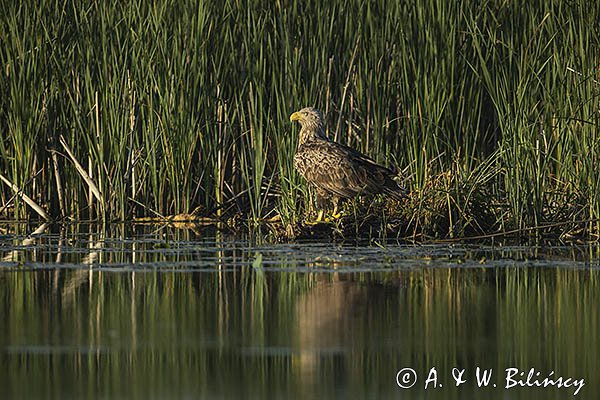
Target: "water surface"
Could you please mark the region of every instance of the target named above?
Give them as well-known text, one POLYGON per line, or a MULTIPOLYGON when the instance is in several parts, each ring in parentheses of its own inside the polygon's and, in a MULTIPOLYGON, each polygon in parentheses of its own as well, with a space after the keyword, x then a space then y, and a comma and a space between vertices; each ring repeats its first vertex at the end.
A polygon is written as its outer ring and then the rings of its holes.
POLYGON ((259 237, 230 235, 212 231, 179 230, 171 227, 74 225, 40 228, 21 225, 2 225, 0 232, 0 365, 2 398, 167 398, 254 399, 322 398, 561 399, 573 397, 576 387, 506 387, 506 368, 517 368, 515 379, 525 380, 533 367, 533 381, 561 377, 586 381, 576 398, 595 399, 600 393, 599 298, 597 248, 592 246, 530 247, 442 245, 423 246, 393 243, 322 243, 264 244, 259 237), (477 387, 477 367, 493 371, 488 386, 477 387), (402 390, 403 380, 414 370, 418 380, 411 388, 402 390), (455 379, 462 369, 464 382, 457 388, 455 379))

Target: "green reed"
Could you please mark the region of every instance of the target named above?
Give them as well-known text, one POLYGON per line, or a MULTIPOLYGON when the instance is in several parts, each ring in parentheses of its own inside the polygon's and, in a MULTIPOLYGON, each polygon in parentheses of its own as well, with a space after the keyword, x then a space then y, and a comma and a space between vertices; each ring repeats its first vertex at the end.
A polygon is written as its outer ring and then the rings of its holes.
MULTIPOLYGON (((422 194, 441 173, 455 176, 438 194, 446 199, 443 208, 434 212, 447 217, 447 226, 469 223, 470 217, 458 205, 471 192, 481 198, 470 205, 498 218, 489 227, 521 228, 558 220, 592 220, 600 217, 597 132, 598 120, 599 7, 576 2, 536 1, 522 5, 496 1, 481 2, 426 0, 413 4, 381 0, 373 2, 358 1, 306 2, 293 1, 160 2, 128 3, 82 2, 66 5, 48 0, 21 4, 6 1, 0 7, 3 30, 0 34, 0 155, 0 172, 56 217, 63 213, 80 218, 123 219, 190 212, 197 207, 221 214, 241 214, 256 222, 278 211, 285 223, 298 221, 309 206, 309 192, 293 167, 297 129, 288 122, 289 113, 310 104, 326 112, 328 136, 366 152, 379 161, 408 169, 410 189, 422 194), (90 178, 83 178, 59 140, 62 136, 90 178), (91 195, 91 181, 99 188, 101 202, 91 195), (482 170, 489 171, 483 179, 473 179, 482 170), (52 155, 57 156, 58 172, 53 169, 52 155)), ((24 218, 29 212, 5 184, 0 191, 5 216, 24 218)), ((586 227, 597 233, 600 226, 592 222, 586 227)))

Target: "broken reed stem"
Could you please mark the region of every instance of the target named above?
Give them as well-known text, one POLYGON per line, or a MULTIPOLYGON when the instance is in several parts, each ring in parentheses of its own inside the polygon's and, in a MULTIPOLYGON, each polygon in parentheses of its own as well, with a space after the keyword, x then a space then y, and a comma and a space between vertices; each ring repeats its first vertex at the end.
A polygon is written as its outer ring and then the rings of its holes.
POLYGON ((46 213, 42 207, 40 206, 32 199, 23 192, 23 190, 8 180, 4 175, 0 174, 0 179, 14 191, 16 195, 17 195, 44 219, 47 221, 51 220, 50 216, 46 213))
POLYGON ((53 168, 57 187, 57 193, 60 213, 62 217, 67 215, 65 208, 64 197, 64 191, 60 174, 58 162, 58 158, 55 150, 51 150, 51 155, 53 168))
POLYGON ((75 165, 76 169, 82 177, 88 186, 89 190, 98 201, 103 209, 103 199, 100 191, 97 186, 92 179, 88 174, 83 167, 77 160, 69 147, 66 142, 62 134, 59 138, 59 140, 73 164, 75 165))

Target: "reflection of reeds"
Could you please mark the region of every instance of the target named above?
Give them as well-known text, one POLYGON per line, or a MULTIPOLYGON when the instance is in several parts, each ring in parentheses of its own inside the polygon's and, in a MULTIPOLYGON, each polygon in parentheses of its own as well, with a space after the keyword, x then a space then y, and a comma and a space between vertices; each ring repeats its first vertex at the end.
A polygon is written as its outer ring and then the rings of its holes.
MULTIPOLYGON (((0 86, 0 173, 44 208, 83 218, 127 219, 156 212, 161 215, 185 214, 199 205, 223 218, 240 214, 254 222, 279 212, 284 226, 293 226, 309 208, 309 191, 294 170, 292 160, 296 145, 295 129, 288 122, 290 112, 306 105, 316 105, 328 113, 327 134, 366 152, 381 162, 394 162, 407 171, 417 217, 406 222, 437 236, 459 236, 465 231, 493 231, 539 225, 549 221, 584 221, 564 230, 575 233, 598 233, 600 212, 597 77, 599 39, 598 29, 582 29, 600 20, 599 7, 565 7, 560 0, 526 2, 484 2, 474 5, 462 0, 425 2, 409 8, 402 2, 329 1, 309 17, 302 2, 294 0, 285 4, 263 0, 252 5, 182 2, 174 9, 128 2, 119 6, 104 1, 91 8, 78 2, 66 13, 44 0, 24 9, 18 2, 8 2, 0 15, 5 34, 0 44, 0 65, 4 84, 0 86), (97 199, 101 209, 94 212, 91 198, 97 199)), ((26 216, 22 207, 14 207, 14 218, 26 216)), ((8 185, 0 190, 3 200, 12 192, 8 185)))
MULTIPOLYGON (((44 223, 37 228, 25 239, 21 242, 20 246, 28 246, 32 245, 36 243, 36 235, 39 235, 45 232, 49 225, 48 223, 44 223)), ((17 249, 10 252, 3 258, 3 262, 13 262, 18 261, 19 255, 22 251, 17 249)))
POLYGON ((102 261, 97 259, 102 255, 102 251, 104 247, 104 243, 103 238, 104 234, 103 230, 96 232, 92 229, 91 229, 89 234, 87 252, 81 261, 82 266, 87 266, 90 268, 80 268, 76 269, 68 281, 62 286, 62 298, 64 303, 67 304, 75 299, 75 293, 82 284, 89 283, 90 287, 93 283, 92 265, 102 261))
MULTIPOLYGON (((600 319, 595 300, 600 294, 598 271, 507 267, 499 269, 423 268, 400 272, 341 274, 338 279, 329 273, 256 273, 256 268, 245 268, 235 273, 135 273, 135 286, 132 273, 63 270, 50 273, 35 271, 0 275, 0 310, 4 310, 1 340, 7 350, 0 357, 7 371, 0 378, 6 397, 19 398, 41 397, 51 385, 58 396, 72 389, 104 394, 112 398, 150 397, 163 393, 188 393, 212 395, 216 387, 229 398, 248 398, 248 393, 295 394, 294 398, 324 398, 342 388, 362 399, 375 392, 382 397, 395 397, 398 393, 391 380, 400 366, 410 366, 421 372, 434 365, 441 371, 450 371, 452 367, 473 368, 478 365, 500 370, 514 364, 589 376, 600 375, 598 363, 600 319), (43 344, 47 350, 43 355, 32 353, 43 344), (48 363, 54 365, 55 374, 48 374, 48 363), (104 349, 90 356, 88 348, 104 349), (59 290, 48 292, 50 285, 57 285, 59 290)), ((465 398, 466 388, 458 393, 442 391, 439 398, 465 398)))

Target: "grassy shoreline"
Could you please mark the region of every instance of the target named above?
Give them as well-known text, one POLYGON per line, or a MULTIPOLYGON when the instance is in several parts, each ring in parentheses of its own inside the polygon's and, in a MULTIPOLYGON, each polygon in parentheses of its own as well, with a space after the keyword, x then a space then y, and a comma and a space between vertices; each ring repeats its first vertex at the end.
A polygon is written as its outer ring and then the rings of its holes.
POLYGON ((380 163, 395 164, 405 170, 412 197, 402 205, 373 200, 387 210, 384 215, 369 208, 369 201, 347 204, 348 226, 367 219, 387 232, 391 218, 400 230, 442 239, 514 231, 557 224, 552 233, 597 240, 600 233, 599 115, 600 71, 600 7, 582 2, 534 1, 521 4, 499 1, 479 2, 430 0, 414 5, 385 1, 365 2, 357 0, 309 4, 297 1, 163 2, 128 3, 84 2, 67 5, 46 1, 1 4, 0 70, 0 218, 9 219, 38 218, 21 196, 27 195, 52 219, 132 220, 137 218, 185 215, 233 220, 250 227, 278 215, 282 229, 299 228, 312 210, 310 191, 292 167, 297 131, 288 121, 289 113, 311 104, 326 113, 328 136, 371 155, 380 163))

